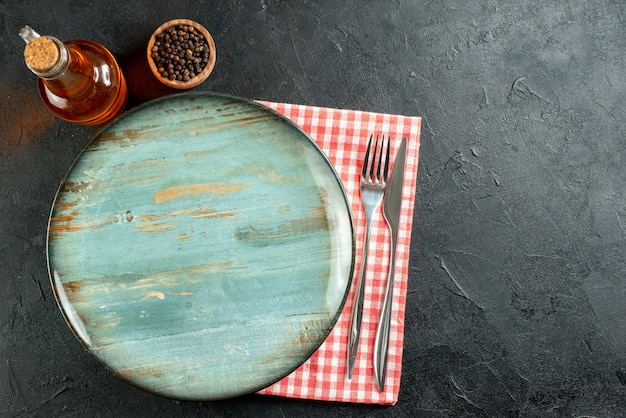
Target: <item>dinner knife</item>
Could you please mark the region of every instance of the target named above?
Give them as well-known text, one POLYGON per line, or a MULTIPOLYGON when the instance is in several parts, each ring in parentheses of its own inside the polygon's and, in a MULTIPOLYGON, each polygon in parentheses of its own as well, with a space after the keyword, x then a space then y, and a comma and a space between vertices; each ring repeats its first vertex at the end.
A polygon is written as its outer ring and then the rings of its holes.
POLYGON ((393 292, 397 237, 399 220, 402 201, 402 193, 404 178, 407 137, 403 138, 394 163, 391 176, 386 188, 383 204, 383 214, 388 224, 391 236, 391 245, 390 264, 385 295, 382 308, 382 313, 378 325, 375 338, 374 353, 374 376, 379 386, 380 391, 384 391, 386 377, 389 342, 389 333, 391 317, 393 292))

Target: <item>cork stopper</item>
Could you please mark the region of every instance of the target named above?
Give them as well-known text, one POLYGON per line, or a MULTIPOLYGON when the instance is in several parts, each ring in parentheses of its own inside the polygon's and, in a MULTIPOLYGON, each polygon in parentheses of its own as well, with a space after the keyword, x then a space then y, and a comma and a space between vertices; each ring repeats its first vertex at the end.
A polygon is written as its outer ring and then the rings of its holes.
POLYGON ((55 67, 61 58, 61 53, 57 44, 52 39, 42 36, 33 39, 25 46, 24 53, 24 58, 27 65, 32 69, 38 72, 45 72, 49 71, 55 67))

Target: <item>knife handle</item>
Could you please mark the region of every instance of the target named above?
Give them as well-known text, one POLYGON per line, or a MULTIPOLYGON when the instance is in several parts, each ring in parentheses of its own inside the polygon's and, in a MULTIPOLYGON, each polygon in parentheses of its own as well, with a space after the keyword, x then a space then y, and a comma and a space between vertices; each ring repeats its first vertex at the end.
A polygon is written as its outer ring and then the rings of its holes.
POLYGON ((396 256, 396 247, 397 235, 391 233, 391 257, 386 290, 383 302, 382 311, 376 332, 374 348, 374 376, 382 393, 384 390, 386 377, 390 327, 393 295, 395 262, 396 256))

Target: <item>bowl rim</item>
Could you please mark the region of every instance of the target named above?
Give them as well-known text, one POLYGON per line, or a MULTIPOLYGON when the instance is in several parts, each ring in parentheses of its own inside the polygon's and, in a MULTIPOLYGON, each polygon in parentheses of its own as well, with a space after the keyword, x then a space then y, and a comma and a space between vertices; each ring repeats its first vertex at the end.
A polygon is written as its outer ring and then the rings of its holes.
POLYGON ((146 53, 148 64, 154 76, 162 83, 170 87, 178 89, 187 89, 195 87, 205 81, 212 72, 214 68, 216 60, 216 50, 213 38, 207 29, 198 22, 188 19, 172 19, 159 26, 152 34, 148 42, 146 53), (188 81, 171 80, 160 76, 158 69, 152 57, 152 49, 156 40, 157 35, 173 26, 184 25, 192 26, 203 34, 209 47, 209 61, 202 71, 188 81))

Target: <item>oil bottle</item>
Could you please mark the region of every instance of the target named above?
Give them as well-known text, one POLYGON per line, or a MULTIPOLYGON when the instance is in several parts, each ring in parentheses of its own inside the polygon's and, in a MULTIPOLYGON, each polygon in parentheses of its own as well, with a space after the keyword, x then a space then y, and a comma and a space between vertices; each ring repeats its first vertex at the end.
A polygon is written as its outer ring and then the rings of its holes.
POLYGON ((44 103, 54 115, 64 120, 89 125, 99 125, 108 122, 118 115, 125 107, 128 94, 126 82, 122 72, 113 55, 103 46, 93 41, 80 39, 63 42, 52 36, 42 36, 26 25, 18 34, 26 43, 24 51, 24 59, 27 66, 38 78, 39 93, 44 103))

